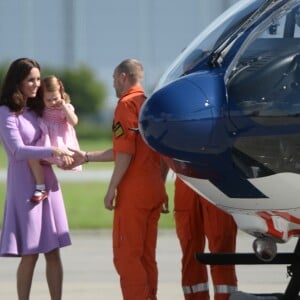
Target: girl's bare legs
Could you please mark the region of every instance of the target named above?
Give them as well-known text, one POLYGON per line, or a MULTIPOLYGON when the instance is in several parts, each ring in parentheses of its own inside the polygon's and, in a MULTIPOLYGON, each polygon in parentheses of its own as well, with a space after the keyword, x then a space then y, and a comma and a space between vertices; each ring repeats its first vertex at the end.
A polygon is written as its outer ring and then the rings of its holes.
POLYGON ((39 160, 31 159, 29 159, 28 162, 31 169, 33 175, 35 179, 36 184, 40 185, 45 183, 44 176, 44 171, 41 165, 39 160))
POLYGON ((40 202, 46 199, 47 198, 47 194, 45 184, 44 176, 44 172, 43 168, 40 163, 40 160, 37 160, 32 159, 28 160, 29 165, 36 183, 35 190, 31 199, 34 202, 40 202))
POLYGON ((21 300, 29 300, 30 292, 32 281, 35 266, 38 258, 38 254, 33 254, 35 255, 28 255, 21 257, 21 259, 17 272, 17 287, 18 299, 21 300))
POLYGON ((62 296, 62 291, 63 271, 59 249, 55 249, 50 252, 45 254, 46 262, 46 274, 51 300, 61 300, 62 296))

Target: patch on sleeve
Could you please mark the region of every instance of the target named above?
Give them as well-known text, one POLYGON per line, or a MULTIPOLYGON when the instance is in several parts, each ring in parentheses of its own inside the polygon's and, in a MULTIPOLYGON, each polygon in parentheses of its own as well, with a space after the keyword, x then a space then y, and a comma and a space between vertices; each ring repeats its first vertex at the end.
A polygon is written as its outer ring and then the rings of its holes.
POLYGON ((114 124, 113 128, 113 132, 116 138, 118 138, 124 134, 124 131, 122 126, 120 122, 116 122, 118 123, 114 124))

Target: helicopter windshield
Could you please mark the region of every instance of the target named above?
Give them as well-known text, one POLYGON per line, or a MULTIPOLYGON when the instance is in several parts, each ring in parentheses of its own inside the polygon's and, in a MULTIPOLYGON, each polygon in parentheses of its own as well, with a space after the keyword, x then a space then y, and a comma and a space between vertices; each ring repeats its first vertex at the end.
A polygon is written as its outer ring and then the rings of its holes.
POLYGON ((257 122, 264 125, 275 125, 293 123, 299 123, 300 105, 299 97, 300 91, 299 87, 300 81, 300 6, 299 4, 286 11, 284 9, 281 14, 273 16, 260 28, 259 25, 253 33, 253 37, 249 39, 248 45, 236 56, 237 60, 229 75, 227 85, 228 99, 243 111, 244 114, 252 118, 257 122))
POLYGON ((264 0, 250 0, 252 1, 245 0, 237 3, 230 8, 221 15, 205 30, 197 36, 194 40, 178 57, 161 78, 156 88, 157 89, 177 78, 183 75, 210 55, 212 51, 230 36, 250 15, 264 3, 264 0))

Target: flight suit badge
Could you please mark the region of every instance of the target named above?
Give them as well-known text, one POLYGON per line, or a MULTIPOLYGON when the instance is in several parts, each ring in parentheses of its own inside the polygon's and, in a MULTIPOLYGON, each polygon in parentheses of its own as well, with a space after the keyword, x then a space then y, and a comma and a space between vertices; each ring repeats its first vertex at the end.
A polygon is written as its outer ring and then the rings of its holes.
POLYGON ((124 131, 122 126, 120 122, 117 122, 117 123, 113 125, 113 132, 116 138, 118 138, 124 134, 124 131))

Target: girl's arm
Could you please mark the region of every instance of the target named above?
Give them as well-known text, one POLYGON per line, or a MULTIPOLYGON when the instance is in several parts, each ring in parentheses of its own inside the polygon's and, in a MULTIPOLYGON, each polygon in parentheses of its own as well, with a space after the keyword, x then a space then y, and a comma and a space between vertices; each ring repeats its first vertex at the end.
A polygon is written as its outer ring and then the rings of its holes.
POLYGON ((61 103, 62 108, 65 113, 67 121, 71 126, 76 126, 78 123, 78 118, 76 114, 75 113, 73 106, 62 101, 62 105, 61 103))

